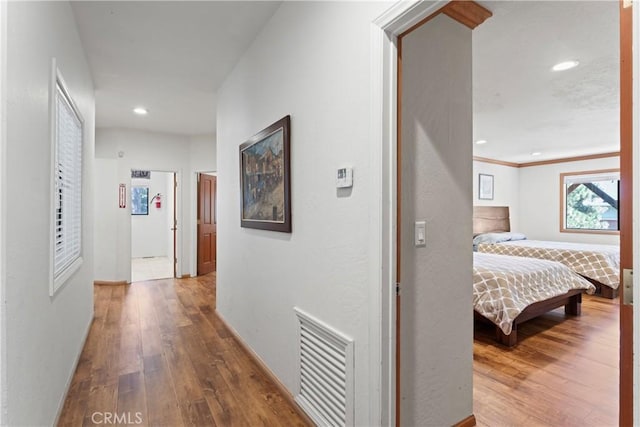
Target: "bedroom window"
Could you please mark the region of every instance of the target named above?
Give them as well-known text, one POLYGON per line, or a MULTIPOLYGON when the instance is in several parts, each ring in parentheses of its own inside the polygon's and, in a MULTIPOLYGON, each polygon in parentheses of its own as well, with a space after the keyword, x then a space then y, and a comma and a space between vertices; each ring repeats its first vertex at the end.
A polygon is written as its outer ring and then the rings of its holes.
POLYGON ((54 62, 53 66, 51 88, 52 158, 52 250, 50 294, 54 294, 82 264, 82 159, 83 137, 83 120, 54 62))
POLYGON ((620 178, 619 169, 560 174, 562 196, 561 211, 561 232, 619 233, 619 194, 620 178))

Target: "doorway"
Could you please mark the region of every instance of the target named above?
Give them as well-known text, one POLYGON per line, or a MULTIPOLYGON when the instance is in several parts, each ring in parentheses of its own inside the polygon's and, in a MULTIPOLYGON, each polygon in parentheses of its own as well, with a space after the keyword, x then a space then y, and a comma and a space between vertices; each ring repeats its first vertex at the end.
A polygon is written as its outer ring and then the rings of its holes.
POLYGON ((217 267, 217 210, 216 206, 217 200, 216 196, 217 190, 217 176, 213 173, 198 173, 197 198, 197 276, 208 274, 216 271, 217 267))
POLYGON ((176 176, 175 172, 153 171, 133 171, 131 182, 131 282, 173 278, 176 274, 176 176))
MULTIPOLYGON (((378 55, 383 65, 380 69, 374 70, 374 80, 380 83, 373 97, 381 101, 382 108, 374 113, 374 130, 382 149, 383 157, 383 165, 388 161, 395 165, 396 156, 400 149, 400 143, 397 139, 397 132, 400 127, 400 114, 396 115, 399 106, 396 89, 402 85, 397 85, 402 63, 397 63, 399 42, 398 36, 415 26, 420 25, 425 18, 437 12, 447 2, 421 2, 411 5, 399 6, 380 17, 376 23, 383 31, 379 32, 378 49, 374 54, 378 55)), ((389 212, 383 209, 383 218, 385 218, 384 237, 400 228, 396 215, 400 215, 397 196, 400 190, 400 181, 395 166, 390 166, 385 172, 383 180, 383 195, 390 208, 389 212), (386 191, 387 184, 391 187, 391 191, 386 191)), ((389 324, 383 323, 383 337, 388 326, 390 342, 397 340, 396 321, 396 309, 394 302, 398 299, 395 294, 389 295, 384 288, 382 293, 390 298, 383 305, 390 315, 385 319, 391 319, 389 324)), ((385 246, 383 255, 385 259, 383 270, 393 277, 396 269, 400 262, 400 257, 395 257, 399 251, 399 244, 395 248, 392 237, 389 247, 385 246)), ((383 362, 383 379, 387 374, 393 379, 393 367, 398 365, 397 355, 389 354, 383 362)), ((385 418, 393 423, 399 419, 394 413, 399 406, 399 398, 396 405, 390 405, 385 418)), ((630 7, 630 2, 621 2, 621 8, 630 7)), ((631 155, 623 150, 622 158, 631 155)), ((635 278, 634 288, 638 289, 638 282, 635 278)), ((394 390, 389 390, 389 396, 394 396, 394 390)), ((634 97, 638 96, 636 87, 634 97)), ((634 140, 637 141, 637 135, 633 135, 634 140)), ((637 27, 633 30, 637 35, 637 27)), ((406 236, 412 240, 414 236, 406 236)), ((633 43, 637 44, 637 37, 633 43)), ((630 39, 630 30, 627 35, 630 39)))

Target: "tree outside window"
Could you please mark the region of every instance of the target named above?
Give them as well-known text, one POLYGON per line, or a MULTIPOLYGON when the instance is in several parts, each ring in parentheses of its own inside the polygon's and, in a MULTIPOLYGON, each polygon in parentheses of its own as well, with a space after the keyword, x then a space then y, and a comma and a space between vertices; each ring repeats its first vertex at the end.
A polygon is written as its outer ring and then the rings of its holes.
POLYGON ((619 171, 602 171, 595 173, 583 174, 562 174, 562 186, 564 195, 563 212, 563 231, 585 230, 590 231, 619 231, 619 171))

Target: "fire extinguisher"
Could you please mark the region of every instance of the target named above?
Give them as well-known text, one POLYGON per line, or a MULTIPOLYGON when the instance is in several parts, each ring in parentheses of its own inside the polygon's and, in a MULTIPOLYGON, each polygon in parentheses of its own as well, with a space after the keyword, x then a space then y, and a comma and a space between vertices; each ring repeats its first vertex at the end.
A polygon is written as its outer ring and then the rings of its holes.
POLYGON ((157 193, 151 200, 150 204, 154 202, 155 200, 155 207, 158 209, 162 207, 162 204, 161 193, 157 193))

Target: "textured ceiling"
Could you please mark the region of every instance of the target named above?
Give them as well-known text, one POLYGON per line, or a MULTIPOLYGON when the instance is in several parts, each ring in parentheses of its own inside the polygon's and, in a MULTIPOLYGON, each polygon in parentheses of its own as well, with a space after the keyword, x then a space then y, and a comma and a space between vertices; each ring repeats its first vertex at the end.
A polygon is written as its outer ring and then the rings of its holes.
POLYGON ((280 2, 261 1, 257 2, 223 1, 201 2, 175 1, 166 2, 146 1, 138 2, 112 1, 98 2, 71 2, 79 31, 93 75, 96 92, 96 119, 98 127, 123 127, 191 135, 215 132, 216 117, 216 92, 225 78, 278 7, 280 2), (141 104, 149 109, 148 116, 134 116, 132 109, 141 104))
POLYGON ((619 147, 619 26, 618 5, 617 1, 567 2, 546 1, 536 2, 513 1, 509 2, 481 2, 495 15, 473 31, 474 140, 485 139, 489 143, 482 145, 474 145, 474 155, 514 162, 526 162, 581 155, 617 151, 619 147), (563 72, 551 72, 552 65, 567 60, 579 60, 579 66, 563 72), (530 156, 535 151, 542 152, 539 156, 530 156))

